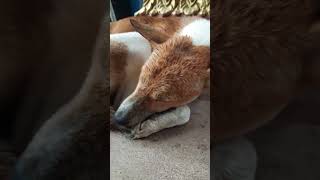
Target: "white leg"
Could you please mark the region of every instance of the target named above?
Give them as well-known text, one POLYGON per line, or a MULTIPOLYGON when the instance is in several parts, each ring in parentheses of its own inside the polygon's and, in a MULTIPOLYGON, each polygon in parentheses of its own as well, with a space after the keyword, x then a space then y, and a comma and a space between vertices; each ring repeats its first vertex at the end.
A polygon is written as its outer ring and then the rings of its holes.
POLYGON ((189 121, 190 117, 190 108, 187 106, 183 106, 175 109, 171 111, 151 117, 151 118, 136 126, 132 131, 131 137, 134 139, 137 139, 146 137, 152 134, 160 131, 164 129, 185 124, 189 121))

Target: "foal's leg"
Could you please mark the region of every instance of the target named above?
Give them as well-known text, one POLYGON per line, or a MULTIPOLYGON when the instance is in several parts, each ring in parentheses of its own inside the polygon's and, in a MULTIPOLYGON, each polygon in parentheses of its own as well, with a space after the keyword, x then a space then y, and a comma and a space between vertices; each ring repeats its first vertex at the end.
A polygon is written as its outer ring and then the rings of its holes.
POLYGON ((156 115, 151 117, 145 121, 141 123, 134 128, 131 133, 131 137, 134 139, 137 139, 146 137, 152 134, 160 131, 164 129, 176 126, 185 124, 189 121, 190 117, 190 108, 187 106, 183 106, 172 110, 163 114, 156 115))

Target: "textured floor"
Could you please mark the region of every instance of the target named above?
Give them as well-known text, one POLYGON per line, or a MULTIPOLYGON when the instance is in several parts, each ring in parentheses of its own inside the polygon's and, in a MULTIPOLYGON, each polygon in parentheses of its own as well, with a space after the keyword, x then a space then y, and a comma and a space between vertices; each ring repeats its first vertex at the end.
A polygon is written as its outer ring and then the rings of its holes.
POLYGON ((210 146, 210 115, 210 104, 208 96, 205 96, 196 101, 190 106, 191 110, 191 118, 189 123, 183 126, 169 129, 162 131, 142 140, 132 140, 128 139, 121 134, 116 132, 111 132, 110 137, 110 147, 111 167, 110 171, 111 175, 111 180, 209 180, 210 146))

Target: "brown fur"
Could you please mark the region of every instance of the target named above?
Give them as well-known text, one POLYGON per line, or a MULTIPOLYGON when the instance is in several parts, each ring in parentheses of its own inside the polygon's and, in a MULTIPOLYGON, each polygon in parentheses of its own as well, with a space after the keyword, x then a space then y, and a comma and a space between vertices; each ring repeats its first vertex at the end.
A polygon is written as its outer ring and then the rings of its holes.
POLYGON ((131 24, 129 18, 124 18, 126 19, 123 19, 113 22, 110 23, 110 34, 118 33, 133 32, 134 30, 134 29, 131 24))
MULTIPOLYGON (((119 86, 124 78, 125 72, 124 74, 125 67, 127 63, 126 61, 127 57, 127 48, 124 44, 117 42, 110 42, 110 60, 111 58, 110 65, 110 72, 111 82, 112 84, 110 88, 111 92, 112 93, 115 91, 116 91, 119 86)), ((111 98, 112 96, 112 94, 111 93, 111 98)))
POLYGON ((113 102, 116 94, 121 85, 122 84, 126 74, 124 73, 126 64, 127 64, 128 49, 127 49, 126 45, 123 44, 118 42, 110 41, 110 69, 110 96, 110 101, 109 124, 111 129, 115 128, 112 118, 114 114, 113 102))
POLYGON ((210 49, 207 47, 197 47, 192 45, 191 39, 184 37, 176 37, 157 47, 149 59, 147 63, 143 66, 137 90, 137 96, 146 98, 145 108, 149 110, 158 112, 171 107, 178 107, 191 101, 195 96, 199 96, 204 85, 201 80, 208 78, 208 71, 210 60, 210 49))
POLYGON ((118 33, 131 32, 136 31, 135 29, 130 22, 130 18, 138 21, 141 23, 146 24, 157 29, 158 30, 168 34, 172 36, 177 30, 179 27, 179 23, 181 19, 180 17, 175 17, 175 16, 163 18, 159 17, 141 16, 137 16, 133 17, 129 17, 115 22, 110 23, 110 34, 118 33))
POLYGON ((232 0, 228 1, 218 0, 213 2, 212 18, 214 23, 212 36, 213 48, 212 54, 213 66, 213 110, 214 116, 213 129, 214 140, 216 140, 241 134, 262 124, 271 119, 287 105, 290 101, 302 88, 301 84, 304 76, 303 72, 307 61, 304 57, 305 50, 312 44, 309 31, 313 19, 311 10, 306 1, 298 0, 292 0, 288 1, 280 0, 246 0, 238 1, 232 0))

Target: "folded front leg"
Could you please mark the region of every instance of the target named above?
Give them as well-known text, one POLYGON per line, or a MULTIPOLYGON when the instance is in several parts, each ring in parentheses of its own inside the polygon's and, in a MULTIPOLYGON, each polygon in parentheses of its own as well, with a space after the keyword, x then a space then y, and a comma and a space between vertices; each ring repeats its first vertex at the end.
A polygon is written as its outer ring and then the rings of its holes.
POLYGON ((183 106, 158 115, 155 115, 151 117, 145 121, 137 125, 131 132, 131 136, 133 139, 137 139, 146 137, 152 134, 160 131, 164 129, 185 124, 189 121, 190 117, 190 108, 187 106, 183 106))

